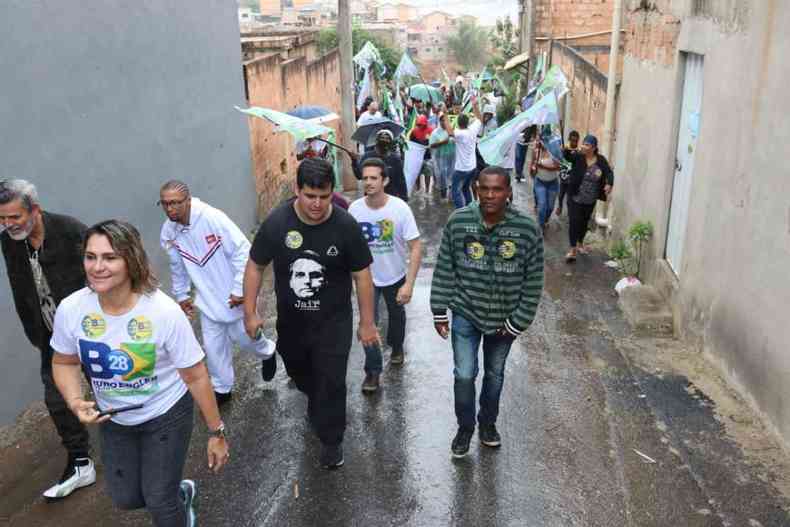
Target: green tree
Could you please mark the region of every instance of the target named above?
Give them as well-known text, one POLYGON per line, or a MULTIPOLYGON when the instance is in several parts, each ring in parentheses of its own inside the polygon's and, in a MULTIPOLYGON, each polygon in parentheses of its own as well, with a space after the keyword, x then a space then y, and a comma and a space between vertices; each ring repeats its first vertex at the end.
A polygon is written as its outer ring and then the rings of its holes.
POLYGON ((502 67, 511 58, 518 54, 518 32, 508 15, 503 19, 497 18, 495 28, 490 31, 489 35, 489 40, 492 46, 493 55, 491 64, 496 67, 502 67))
POLYGON ((480 27, 475 23, 462 20, 456 33, 449 36, 447 43, 457 59, 464 67, 468 71, 479 69, 486 63, 488 56, 488 52, 487 47, 488 37, 484 29, 480 27))
POLYGON ((259 12, 260 7, 259 0, 240 0, 239 2, 239 6, 243 8, 250 8, 255 12, 259 12))
MULTIPOLYGON (((353 54, 357 54, 364 44, 369 41, 378 49, 382 59, 387 69, 384 78, 389 79, 395 71, 401 58, 402 53, 388 45, 379 38, 359 27, 354 27, 352 30, 352 40, 353 54)), ((319 53, 323 54, 337 47, 338 41, 336 28, 327 28, 320 31, 318 37, 318 45, 319 53)))

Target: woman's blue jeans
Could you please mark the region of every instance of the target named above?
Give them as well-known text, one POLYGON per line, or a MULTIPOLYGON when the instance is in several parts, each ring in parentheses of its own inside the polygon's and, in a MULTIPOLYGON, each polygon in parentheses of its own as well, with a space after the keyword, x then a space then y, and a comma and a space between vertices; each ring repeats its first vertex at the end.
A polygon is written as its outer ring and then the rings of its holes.
POLYGON ((504 375, 506 360, 515 338, 507 336, 485 335, 464 317, 453 312, 451 337, 454 359, 454 385, 455 411, 459 428, 475 429, 475 382, 479 371, 478 354, 481 339, 483 344, 484 373, 479 403, 480 407, 477 420, 482 426, 496 423, 499 410, 499 403, 504 381, 504 375))
POLYGON ((559 190, 559 179, 550 182, 546 182, 536 177, 534 181, 534 190, 538 213, 539 226, 544 226, 548 221, 554 208, 557 194, 559 190))
POLYGON ((470 186, 476 173, 474 169, 470 171, 462 171, 454 170, 452 177, 452 198, 456 209, 461 208, 472 202, 472 195, 470 190, 470 186))

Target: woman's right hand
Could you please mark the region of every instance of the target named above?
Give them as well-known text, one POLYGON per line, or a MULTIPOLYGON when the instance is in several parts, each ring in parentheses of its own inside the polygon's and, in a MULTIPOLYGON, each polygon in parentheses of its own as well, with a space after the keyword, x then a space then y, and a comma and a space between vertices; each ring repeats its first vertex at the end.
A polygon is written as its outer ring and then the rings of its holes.
POLYGON ((70 402, 69 407, 73 414, 78 418, 81 423, 86 424, 102 423, 110 419, 109 415, 100 416, 99 412, 96 408, 96 403, 92 401, 87 401, 80 398, 70 402))
POLYGON ((222 437, 209 437, 207 448, 208 460, 208 466, 215 474, 219 472, 228 461, 230 457, 229 454, 229 446, 226 438, 222 437))

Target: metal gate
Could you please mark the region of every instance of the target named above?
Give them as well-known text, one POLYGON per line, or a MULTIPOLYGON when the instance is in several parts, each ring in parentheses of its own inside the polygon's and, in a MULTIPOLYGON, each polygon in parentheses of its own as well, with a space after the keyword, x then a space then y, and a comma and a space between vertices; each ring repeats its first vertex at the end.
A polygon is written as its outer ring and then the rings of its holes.
POLYGON ((696 148, 701 122, 703 79, 703 55, 684 53, 685 68, 677 146, 666 246, 666 258, 675 273, 680 276, 691 196, 696 148))

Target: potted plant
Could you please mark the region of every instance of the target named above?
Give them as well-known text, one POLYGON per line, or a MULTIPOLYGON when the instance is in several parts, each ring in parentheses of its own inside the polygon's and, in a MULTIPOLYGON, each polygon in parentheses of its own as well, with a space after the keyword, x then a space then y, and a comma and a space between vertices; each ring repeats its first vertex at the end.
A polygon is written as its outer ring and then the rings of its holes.
POLYGON ((641 270, 642 259, 648 243, 654 232, 652 222, 637 221, 631 225, 627 232, 626 238, 614 242, 610 249, 610 257, 617 263, 617 267, 623 277, 615 287, 618 293, 624 288, 641 284, 639 279, 641 270))

